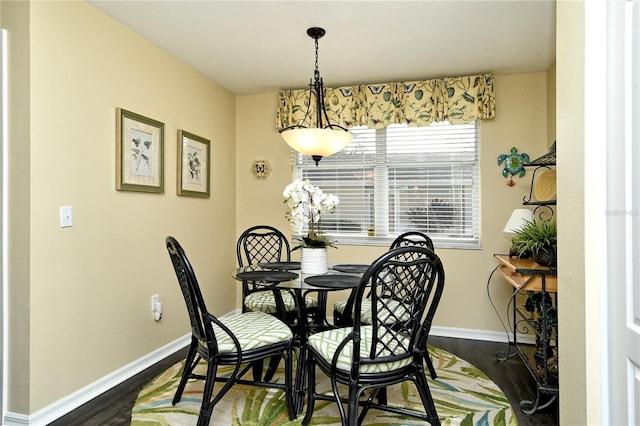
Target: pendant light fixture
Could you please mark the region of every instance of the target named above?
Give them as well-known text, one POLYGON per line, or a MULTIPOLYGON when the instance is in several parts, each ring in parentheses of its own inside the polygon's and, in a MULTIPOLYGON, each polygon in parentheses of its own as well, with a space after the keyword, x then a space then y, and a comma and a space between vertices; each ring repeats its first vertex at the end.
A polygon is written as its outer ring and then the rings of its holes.
POLYGON ((342 150, 351 140, 353 135, 344 127, 329 122, 325 106, 323 81, 318 70, 318 40, 326 34, 325 30, 317 27, 307 29, 307 34, 315 40, 315 69, 313 78, 309 85, 309 103, 307 111, 301 123, 280 130, 281 135, 287 144, 296 151, 302 154, 311 156, 317 165, 323 156, 329 156, 342 150), (315 127, 306 127, 304 123, 311 111, 311 97, 315 97, 315 127))

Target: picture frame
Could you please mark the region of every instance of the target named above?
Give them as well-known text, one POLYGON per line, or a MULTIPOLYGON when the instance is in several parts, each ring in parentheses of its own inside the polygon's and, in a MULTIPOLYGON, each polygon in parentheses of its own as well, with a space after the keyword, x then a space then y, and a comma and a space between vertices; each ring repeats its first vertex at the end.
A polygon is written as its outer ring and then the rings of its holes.
POLYGON ((116 190, 121 191, 133 191, 155 193, 164 193, 164 123, 121 108, 116 109, 116 190))
POLYGON ((177 167, 177 194, 180 196, 186 196, 206 198, 210 197, 210 141, 204 138, 183 130, 178 130, 177 167))

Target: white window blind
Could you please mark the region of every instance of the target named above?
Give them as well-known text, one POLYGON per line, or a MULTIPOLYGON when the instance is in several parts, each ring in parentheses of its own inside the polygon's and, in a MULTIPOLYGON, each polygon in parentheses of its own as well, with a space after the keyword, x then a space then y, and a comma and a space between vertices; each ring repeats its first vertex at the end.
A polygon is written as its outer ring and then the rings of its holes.
POLYGON ((323 230, 337 240, 338 244, 371 244, 388 245, 397 235, 410 230, 418 230, 427 233, 438 247, 478 248, 480 244, 479 227, 479 141, 477 124, 452 125, 448 123, 434 123, 427 127, 409 127, 405 125, 391 125, 384 129, 352 128, 353 140, 342 152, 322 159, 317 167, 311 158, 296 153, 294 157, 294 176, 309 180, 325 192, 337 195, 341 200, 335 214, 322 216, 323 230), (368 234, 373 229, 374 237, 368 234))

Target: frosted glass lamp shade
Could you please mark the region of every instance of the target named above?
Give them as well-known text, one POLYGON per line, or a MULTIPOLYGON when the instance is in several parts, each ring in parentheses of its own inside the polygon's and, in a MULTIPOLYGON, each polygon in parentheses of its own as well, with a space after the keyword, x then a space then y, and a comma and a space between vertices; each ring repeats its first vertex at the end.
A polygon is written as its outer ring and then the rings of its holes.
POLYGON ((504 233, 514 233, 521 230, 527 221, 531 222, 534 219, 532 210, 527 209, 514 209, 506 225, 503 230, 504 233))
POLYGON ((322 157, 331 155, 343 150, 345 146, 349 144, 353 136, 351 133, 343 130, 335 130, 328 128, 321 129, 317 128, 296 128, 283 131, 281 134, 286 143, 293 149, 298 152, 305 155, 322 157))

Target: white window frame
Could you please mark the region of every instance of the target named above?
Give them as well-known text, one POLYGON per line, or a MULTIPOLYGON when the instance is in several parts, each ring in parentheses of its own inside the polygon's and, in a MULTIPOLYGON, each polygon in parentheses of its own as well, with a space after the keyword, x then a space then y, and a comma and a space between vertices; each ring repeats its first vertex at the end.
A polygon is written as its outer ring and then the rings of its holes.
MULTIPOLYGON (((410 229, 401 229, 396 232, 389 232, 389 204, 391 195, 389 189, 389 171, 403 167, 433 167, 451 164, 453 169, 463 167, 465 175, 462 179, 465 183, 463 192, 471 200, 460 204, 465 206, 464 221, 470 224, 459 227, 465 229, 464 236, 448 236, 412 225, 417 230, 427 233, 432 239, 437 248, 481 249, 480 226, 480 136, 479 122, 464 126, 467 132, 474 131, 473 158, 470 162, 468 152, 464 161, 459 161, 454 158, 444 162, 440 159, 402 163, 388 161, 386 150, 386 129, 371 130, 363 127, 351 129, 357 139, 359 131, 375 132, 375 142, 369 137, 370 147, 375 146, 375 154, 359 163, 341 166, 340 154, 322 159, 317 167, 310 157, 295 152, 293 158, 293 177, 307 179, 309 173, 317 175, 325 170, 329 173, 334 174, 329 170, 357 170, 372 169, 374 174, 373 182, 374 208, 375 217, 372 221, 374 236, 369 235, 370 229, 361 229, 359 234, 348 233, 344 234, 335 232, 327 227, 326 232, 334 238, 338 245, 360 245, 387 246, 401 233, 410 229)), ((457 132, 456 126, 448 123, 433 123, 433 130, 457 132)), ((312 177, 310 182, 331 193, 322 183, 312 177)), ((304 229, 294 229, 294 234, 298 236, 303 233, 304 229)), ((397 199, 401 199, 402 192, 397 192, 397 199)), ((452 180, 451 191, 456 187, 452 180)), ((446 154, 450 157, 454 150, 446 154)), ((395 125, 396 129, 403 126, 395 125)), ((424 187, 424 177, 421 182, 424 187)), ((399 214, 393 217, 403 217, 399 214)))

